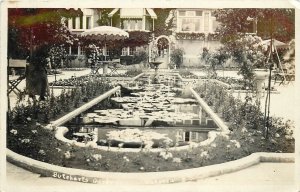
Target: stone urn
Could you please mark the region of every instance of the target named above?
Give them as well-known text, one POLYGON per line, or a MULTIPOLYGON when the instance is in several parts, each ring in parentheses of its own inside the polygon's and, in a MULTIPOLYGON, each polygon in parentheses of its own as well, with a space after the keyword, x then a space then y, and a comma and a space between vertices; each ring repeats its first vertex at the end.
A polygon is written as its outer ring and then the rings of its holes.
POLYGON ((261 95, 262 89, 263 88, 263 84, 268 77, 269 73, 269 71, 265 69, 255 69, 254 72, 255 79, 257 91, 257 95, 260 99, 261 95))

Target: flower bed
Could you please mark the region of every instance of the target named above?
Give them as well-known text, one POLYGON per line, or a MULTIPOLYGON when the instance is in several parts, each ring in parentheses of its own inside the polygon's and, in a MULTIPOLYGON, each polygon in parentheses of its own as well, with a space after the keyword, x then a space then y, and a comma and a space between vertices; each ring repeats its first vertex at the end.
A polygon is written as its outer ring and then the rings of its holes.
POLYGON ((208 84, 200 86, 196 90, 200 95, 219 115, 228 125, 231 132, 230 137, 238 141, 246 146, 250 146, 250 149, 255 150, 258 152, 262 151, 267 152, 294 152, 294 136, 293 138, 294 125, 291 120, 283 120, 283 118, 275 117, 270 118, 269 139, 264 139, 264 114, 260 110, 260 103, 252 98, 247 96, 244 103, 227 92, 226 88, 208 81, 208 84))
POLYGON ((107 80, 97 79, 90 79, 87 81, 82 82, 81 86, 78 86, 73 89, 69 89, 67 90, 63 89, 61 94, 57 97, 54 96, 53 91, 52 92, 49 99, 45 101, 35 102, 29 99, 26 102, 23 97, 19 97, 16 107, 9 112, 8 121, 9 119, 9 127, 17 125, 23 125, 29 123, 33 120, 42 123, 49 123, 51 119, 55 119, 60 116, 66 113, 88 101, 94 97, 105 92, 111 88, 111 86, 107 80))
POLYGON ((178 32, 180 33, 176 33, 176 39, 183 40, 205 40, 205 34, 203 33, 197 33, 191 32, 193 33, 182 32, 178 32))
POLYGON ((244 86, 244 81, 241 79, 230 77, 217 77, 216 79, 223 82, 228 84, 230 85, 232 89, 237 90, 245 90, 250 89, 244 86))

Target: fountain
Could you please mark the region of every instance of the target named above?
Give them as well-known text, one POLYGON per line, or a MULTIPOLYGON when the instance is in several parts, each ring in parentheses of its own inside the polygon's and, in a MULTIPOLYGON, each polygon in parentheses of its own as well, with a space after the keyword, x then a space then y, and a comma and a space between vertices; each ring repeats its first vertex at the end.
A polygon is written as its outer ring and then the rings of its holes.
POLYGON ((157 84, 158 82, 158 71, 159 65, 163 62, 157 61, 151 61, 153 62, 149 62, 154 65, 154 68, 155 72, 153 80, 153 84, 157 84))

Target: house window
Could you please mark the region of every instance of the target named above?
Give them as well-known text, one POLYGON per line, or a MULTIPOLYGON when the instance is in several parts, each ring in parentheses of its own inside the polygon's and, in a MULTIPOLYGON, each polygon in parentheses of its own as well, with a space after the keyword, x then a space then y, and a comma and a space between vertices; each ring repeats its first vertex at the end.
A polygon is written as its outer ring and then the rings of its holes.
POLYGON ((128 30, 142 30, 142 20, 123 20, 122 25, 123 29, 128 30))
POLYGON ((91 29, 91 16, 86 16, 86 29, 91 29))
POLYGON ((76 17, 73 17, 72 20, 72 29, 76 29, 76 17))
POLYGON ((187 12, 183 11, 179 11, 179 16, 185 16, 185 13, 187 12))
POLYGON ((83 29, 83 16, 81 16, 80 19, 80 29, 83 29))
POLYGON ((196 141, 197 139, 197 132, 191 132, 191 139, 192 141, 196 141))
POLYGON ((195 11, 186 11, 186 16, 191 17, 195 16, 195 11))
POLYGON ((202 16, 202 11, 196 11, 196 16, 202 16))
POLYGON ((108 49, 106 49, 106 56, 109 56, 110 54, 110 50, 108 49))
POLYGON ((188 18, 182 18, 181 21, 181 31, 192 32, 200 32, 200 19, 188 18))
POLYGON ((178 19, 179 23, 178 28, 179 31, 188 32, 202 32, 203 30, 203 28, 201 27, 203 20, 202 21, 203 17, 202 18, 203 11, 195 10, 188 10, 184 11, 180 10, 179 12, 178 10, 178 19))
POLYGON ((209 32, 209 13, 205 13, 204 16, 204 32, 209 32))
POLYGON ((129 50, 129 55, 134 55, 134 54, 136 51, 136 47, 130 47, 129 50))
POLYGON ((124 48, 122 48, 122 56, 126 56, 128 52, 128 48, 126 47, 124 48))

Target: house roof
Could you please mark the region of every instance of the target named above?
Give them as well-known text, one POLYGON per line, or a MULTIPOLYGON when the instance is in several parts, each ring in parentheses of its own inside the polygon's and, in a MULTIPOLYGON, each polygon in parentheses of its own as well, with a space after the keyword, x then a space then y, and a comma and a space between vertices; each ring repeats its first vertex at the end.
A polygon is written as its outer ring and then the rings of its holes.
POLYGON ((115 8, 115 9, 111 11, 108 15, 110 17, 112 17, 119 9, 120 8, 115 8))
POLYGON ((20 60, 14 59, 10 59, 9 62, 9 67, 20 68, 25 68, 26 66, 26 60, 20 60))
POLYGON ((143 18, 144 12, 143 8, 122 8, 120 11, 120 18, 143 18))
MULTIPOLYGON (((144 14, 144 8, 124 8, 118 9, 120 8, 116 8, 110 12, 108 16, 111 17, 117 12, 120 10, 120 18, 124 18, 122 19, 129 18, 135 18, 139 19, 143 18, 144 14)), ((149 14, 152 19, 157 19, 157 16, 153 10, 154 9, 146 8, 146 10, 149 14)))
POLYGON ((147 8, 146 7, 147 12, 148 12, 152 19, 157 19, 157 15, 155 13, 153 9, 147 8))

